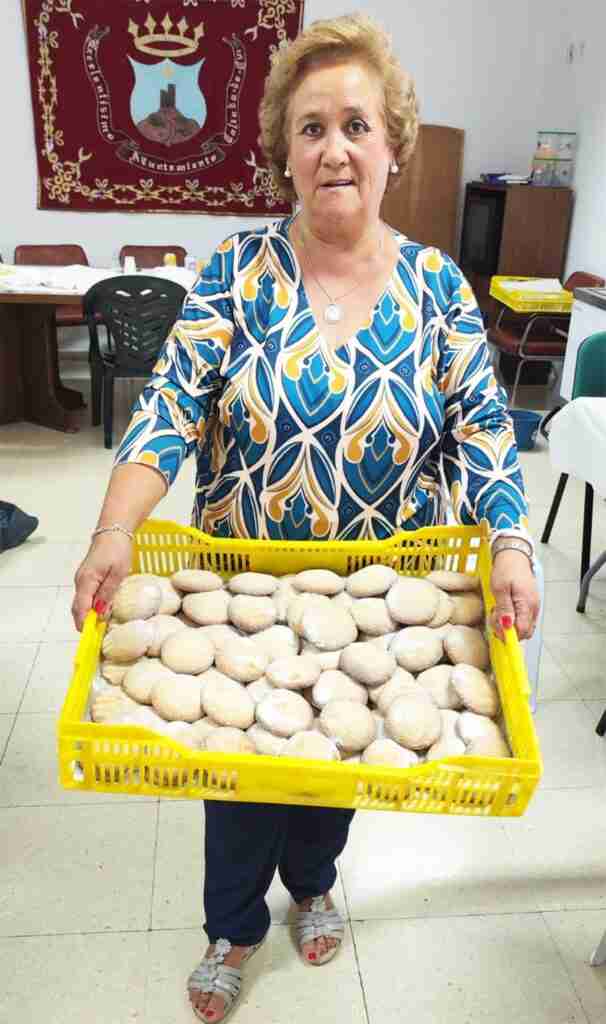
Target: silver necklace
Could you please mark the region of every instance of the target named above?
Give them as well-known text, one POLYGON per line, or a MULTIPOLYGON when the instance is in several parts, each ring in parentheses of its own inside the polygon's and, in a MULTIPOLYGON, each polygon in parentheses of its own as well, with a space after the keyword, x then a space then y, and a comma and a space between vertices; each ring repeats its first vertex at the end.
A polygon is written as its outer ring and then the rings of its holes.
MULTIPOLYGON (((354 292, 360 286, 358 281, 352 288, 342 295, 334 298, 328 293, 316 275, 305 241, 304 233, 302 228, 299 224, 301 241, 308 261, 311 274, 319 287, 328 299, 329 303, 325 308, 323 314, 324 320, 328 323, 335 324, 341 321, 343 317, 343 309, 338 303, 354 292)), ((379 256, 383 250, 383 232, 381 232, 379 243, 379 256)))

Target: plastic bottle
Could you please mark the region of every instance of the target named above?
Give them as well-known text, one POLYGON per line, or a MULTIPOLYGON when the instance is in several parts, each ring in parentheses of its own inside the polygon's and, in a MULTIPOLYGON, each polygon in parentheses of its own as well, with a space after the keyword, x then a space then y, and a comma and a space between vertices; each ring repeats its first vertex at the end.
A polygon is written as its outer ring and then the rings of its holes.
POLYGON ((545 144, 539 143, 534 153, 532 165, 532 185, 551 186, 554 169, 554 153, 551 147, 545 144))

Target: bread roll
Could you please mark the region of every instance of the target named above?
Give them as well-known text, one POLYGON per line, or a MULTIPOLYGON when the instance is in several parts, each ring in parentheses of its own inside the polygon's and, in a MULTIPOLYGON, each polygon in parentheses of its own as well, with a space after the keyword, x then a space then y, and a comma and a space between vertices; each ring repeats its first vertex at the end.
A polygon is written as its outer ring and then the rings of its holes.
POLYGON ((219 590, 208 592, 190 593, 183 599, 182 608, 188 618, 199 625, 214 625, 227 623, 229 617, 228 612, 230 600, 230 595, 225 591, 219 590))
POLYGON ((229 601, 228 612, 229 618, 236 627, 246 633, 257 633, 274 625, 277 619, 277 609, 271 597, 253 596, 242 594, 237 594, 229 601))
POLYGON ((487 642, 481 632, 476 628, 464 626, 450 626, 443 639, 444 649, 447 656, 453 664, 463 663, 471 665, 483 670, 489 668, 489 650, 487 642))
POLYGON ((152 576, 144 574, 135 574, 125 578, 116 590, 112 600, 112 618, 120 624, 139 619, 147 620, 158 613, 162 602, 162 590, 159 584, 152 576))
POLYGON ((230 644, 215 651, 215 662, 217 669, 233 679, 243 683, 252 682, 264 675, 268 664, 268 658, 264 651, 257 646, 249 637, 235 638, 230 644))
POLYGON ((354 620, 348 611, 330 603, 328 609, 320 608, 316 605, 311 605, 305 608, 302 615, 300 631, 302 636, 307 640, 323 650, 333 651, 343 648, 357 639, 357 630, 354 620))
POLYGON ((285 738, 277 736, 257 723, 256 722, 247 729, 247 734, 252 741, 258 754, 268 756, 280 756, 285 743, 287 742, 285 738))
POLYGON ((126 673, 135 663, 130 662, 125 664, 116 663, 104 660, 101 664, 100 669, 101 676, 112 686, 120 687, 126 673))
POLYGON ((444 651, 442 639, 431 628, 420 626, 418 627, 410 627, 400 631, 391 644, 391 651, 399 665, 410 672, 421 672, 438 664, 443 657, 444 651))
POLYGON ((375 702, 380 713, 385 716, 391 704, 396 698, 405 696, 416 699, 425 700, 431 703, 431 697, 424 688, 420 686, 411 673, 399 667, 388 682, 379 688, 370 691, 370 697, 375 702))
POLYGON ((340 760, 339 751, 335 743, 320 732, 312 730, 305 730, 297 733, 284 742, 281 752, 281 756, 288 757, 295 757, 318 760, 335 761, 340 760))
POLYGON ((333 603, 342 608, 350 612, 355 604, 355 599, 345 590, 343 590, 332 598, 333 603))
POLYGON ((459 662, 451 671, 451 683, 462 703, 468 710, 493 718, 498 714, 500 706, 497 689, 486 674, 476 667, 459 662))
POLYGON ((376 737, 376 724, 372 714, 364 705, 345 700, 335 700, 325 706, 320 715, 320 727, 323 733, 333 739, 339 749, 354 753, 361 751, 370 745, 376 737))
POLYGON ((274 688, 264 675, 257 680, 246 685, 246 690, 256 706, 264 697, 274 689, 274 688))
POLYGON ((215 652, 214 646, 209 638, 198 629, 185 629, 170 634, 162 644, 160 655, 162 663, 173 671, 195 675, 205 672, 213 663, 215 652))
POLYGON ((449 620, 455 625, 460 625, 475 626, 481 624, 484 620, 484 606, 482 598, 478 593, 470 592, 457 594, 455 593, 450 596, 453 604, 453 609, 449 620))
POLYGON ((200 678, 202 683, 201 702, 205 714, 220 725, 246 729, 253 723, 255 716, 255 705, 252 698, 243 685, 215 670, 211 671, 200 678))
POLYGON ((331 596, 338 594, 345 588, 345 579, 334 572, 330 570, 320 569, 310 569, 297 573, 292 580, 292 585, 294 590, 331 596))
POLYGON ((278 587, 278 580, 275 576, 258 572, 244 572, 234 576, 228 581, 227 586, 229 590, 232 594, 243 594, 253 596, 272 596, 278 587))
POLYGON ((418 763, 419 759, 417 754, 413 751, 405 748, 388 737, 374 740, 364 751, 361 758, 363 764, 374 765, 384 765, 401 768, 408 768, 418 763))
POLYGON ((406 625, 427 625, 433 618, 437 610, 439 601, 439 592, 436 586, 427 580, 413 577, 401 577, 392 585, 385 598, 388 610, 393 619, 406 625))
POLYGON ((339 663, 341 670, 357 681, 367 686, 376 686, 386 682, 394 674, 396 667, 396 659, 392 653, 379 649, 373 644, 369 642, 355 642, 342 650, 339 663))
POLYGON ((429 748, 441 737, 442 723, 439 710, 433 703, 425 699, 419 699, 402 696, 396 698, 387 709, 385 731, 387 736, 409 749, 420 750, 429 748))
POLYGON ((244 731, 233 727, 219 727, 209 734, 206 739, 204 749, 210 752, 219 752, 239 754, 256 754, 256 749, 254 744, 244 731))
POLYGON ((431 621, 427 624, 429 628, 436 629, 443 626, 451 621, 451 616, 454 609, 454 604, 450 595, 442 590, 438 590, 438 603, 436 611, 431 621))
POLYGON ((290 690, 276 689, 259 703, 256 707, 256 719, 260 725, 275 735, 288 738, 297 732, 309 729, 313 722, 313 710, 304 698, 299 694, 290 690))
POLYGON ((154 709, 165 721, 175 721, 194 722, 202 717, 201 694, 200 678, 192 675, 171 673, 156 682, 151 692, 151 702, 154 709))
POLYGON ((479 738, 489 737, 488 738, 497 736, 500 730, 498 725, 491 719, 485 716, 469 711, 462 711, 458 716, 456 727, 457 734, 463 741, 467 745, 479 738))
POLYGON ((296 596, 289 603, 287 614, 287 624, 297 635, 302 636, 302 624, 303 614, 306 609, 312 607, 317 607, 321 609, 328 609, 332 607, 331 599, 325 595, 305 593, 296 593, 296 596))
POLYGON ((465 752, 468 756, 491 757, 511 757, 511 753, 508 745, 502 734, 493 734, 495 735, 479 737, 471 741, 467 747, 465 752))
POLYGON ((310 656, 300 655, 290 655, 272 661, 266 668, 266 678, 271 685, 277 688, 282 688, 290 690, 302 690, 315 684, 321 676, 321 669, 316 659, 310 656))
POLYGON ((384 598, 364 598, 357 601, 350 612, 360 632, 376 637, 392 632, 397 629, 397 624, 390 614, 384 598))
POLYGON ((456 726, 459 716, 457 712, 452 710, 445 709, 440 711, 442 723, 442 731, 440 737, 429 749, 427 753, 427 761, 442 759, 446 757, 461 756, 464 754, 466 749, 465 744, 460 738, 456 730, 456 726))
POLYGON ((398 576, 395 570, 387 566, 375 564, 364 567, 350 575, 347 581, 347 591, 355 598, 382 597, 396 581, 398 576))
POLYGON ((271 661, 281 657, 299 654, 301 643, 299 637, 286 625, 277 624, 254 634, 252 638, 257 646, 263 650, 271 661))
POLYGON ((464 706, 459 695, 453 686, 451 680, 453 665, 437 665, 417 675, 417 683, 426 691, 438 708, 456 711, 464 706))
POLYGON ((134 700, 142 704, 151 704, 151 694, 156 683, 164 678, 169 678, 174 674, 158 658, 143 658, 129 668, 123 679, 122 686, 124 692, 134 700))
POLYGON ((170 581, 177 590, 187 593, 204 593, 223 589, 223 579, 215 573, 207 570, 187 569, 182 569, 172 574, 170 581))
POLYGON ((155 657, 159 657, 162 644, 166 638, 172 634, 187 628, 184 623, 177 618, 172 614, 159 613, 148 620, 147 620, 153 628, 153 639, 148 651, 149 656, 155 657))
POLYGON ((146 654, 153 641, 154 630, 148 621, 140 619, 116 625, 104 638, 102 645, 102 653, 107 660, 124 664, 130 662, 134 662, 146 654))
POLYGON ((205 716, 189 726, 190 732, 188 736, 196 749, 204 749, 206 739, 211 733, 221 726, 219 724, 207 716, 205 716))
POLYGON ((331 702, 338 700, 345 700, 364 705, 368 704, 368 692, 365 687, 356 682, 340 670, 327 670, 321 674, 312 689, 312 701, 314 706, 321 709, 331 702))
POLYGON ((464 573, 452 571, 440 570, 433 570, 424 578, 433 583, 442 590, 449 592, 478 591, 480 588, 480 582, 479 577, 464 573))
POLYGON ((234 626, 225 623, 213 625, 197 626, 194 627, 204 636, 210 639, 215 651, 224 646, 230 644, 236 638, 240 638, 241 634, 234 626))
POLYGON ((164 616, 173 616, 180 610, 182 602, 182 595, 175 587, 168 577, 155 576, 155 579, 161 588, 162 598, 158 614, 164 616))
POLYGON ((329 651, 323 651, 308 641, 303 640, 302 645, 302 654, 311 655, 318 663, 322 671, 338 668, 341 655, 341 650, 329 651))

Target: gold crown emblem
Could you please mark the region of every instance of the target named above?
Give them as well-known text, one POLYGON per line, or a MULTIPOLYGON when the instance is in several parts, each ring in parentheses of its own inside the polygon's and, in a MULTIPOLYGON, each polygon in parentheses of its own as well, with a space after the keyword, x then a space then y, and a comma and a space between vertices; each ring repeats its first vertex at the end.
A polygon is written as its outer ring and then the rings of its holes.
POLYGON ((150 55, 164 57, 179 57, 188 56, 196 52, 199 45, 199 41, 204 35, 204 25, 202 21, 193 31, 192 36, 188 35, 190 27, 187 21, 184 17, 175 25, 167 13, 159 26, 165 29, 163 33, 155 31, 158 24, 150 13, 142 26, 147 30, 147 34, 139 35, 140 26, 130 18, 129 22, 128 31, 133 36, 135 47, 140 51, 150 55), (173 28, 179 33, 171 32, 173 28))

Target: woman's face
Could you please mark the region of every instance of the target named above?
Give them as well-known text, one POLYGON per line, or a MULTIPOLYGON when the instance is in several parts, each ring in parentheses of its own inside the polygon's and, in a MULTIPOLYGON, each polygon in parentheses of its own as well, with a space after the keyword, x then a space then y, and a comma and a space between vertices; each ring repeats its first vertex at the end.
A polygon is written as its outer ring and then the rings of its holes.
POLYGON ((377 218, 387 182, 392 154, 387 142, 383 114, 383 94, 378 78, 362 64, 347 63, 320 67, 309 71, 299 84, 290 101, 287 121, 288 157, 294 185, 305 215, 326 232, 333 225, 341 230, 344 224, 362 227, 377 218))

